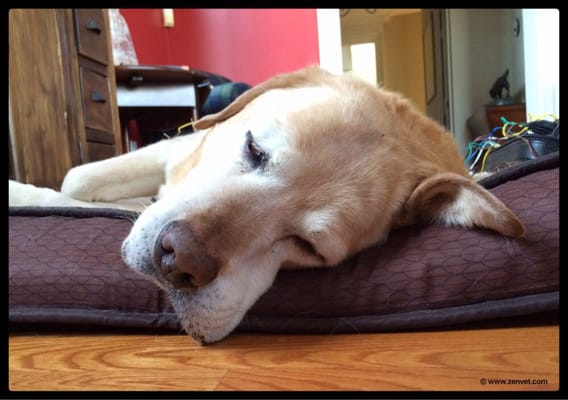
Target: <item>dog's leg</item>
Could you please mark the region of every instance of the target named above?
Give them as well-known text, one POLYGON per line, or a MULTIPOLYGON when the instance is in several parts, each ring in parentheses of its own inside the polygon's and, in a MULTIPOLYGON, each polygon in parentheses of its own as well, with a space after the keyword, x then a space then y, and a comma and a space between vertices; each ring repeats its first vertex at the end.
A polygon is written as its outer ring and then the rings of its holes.
POLYGON ((73 168, 67 173, 61 188, 61 192, 72 198, 89 202, 96 201, 114 201, 120 199, 155 195, 164 182, 165 170, 169 161, 181 152, 187 154, 191 152, 197 147, 201 140, 204 132, 199 132, 190 135, 186 135, 167 140, 163 140, 135 151, 105 160, 84 164, 73 168))
POLYGON ((142 212, 148 206, 149 202, 144 202, 140 199, 128 201, 107 203, 103 202, 88 202, 74 199, 62 193, 49 188, 37 187, 31 184, 25 184, 17 181, 9 180, 9 207, 76 207, 99 208, 109 208, 130 210, 142 212))

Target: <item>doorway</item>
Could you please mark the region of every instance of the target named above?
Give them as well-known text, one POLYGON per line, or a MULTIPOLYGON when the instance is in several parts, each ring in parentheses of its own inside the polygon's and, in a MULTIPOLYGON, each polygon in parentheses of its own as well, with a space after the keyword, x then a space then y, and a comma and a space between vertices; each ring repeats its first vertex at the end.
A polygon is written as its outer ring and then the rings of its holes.
POLYGON ((426 111, 424 70, 422 32, 422 11, 418 9, 340 9, 340 15, 343 69, 343 73, 357 76, 372 83, 404 94, 415 103, 421 111, 426 111), (367 57, 362 57, 359 53, 364 50, 368 51, 367 57))
POLYGON ((472 132, 471 121, 477 119, 486 120, 484 106, 492 101, 489 90, 497 78, 508 68, 511 93, 516 102, 524 103, 525 99, 523 36, 518 34, 517 20, 522 21, 522 9, 339 9, 338 14, 341 45, 341 60, 344 73, 357 75, 361 72, 353 68, 353 45, 373 43, 375 54, 376 83, 389 89, 401 92, 413 101, 417 107, 446 127, 452 132, 459 146, 465 152, 466 144, 480 132, 472 132))

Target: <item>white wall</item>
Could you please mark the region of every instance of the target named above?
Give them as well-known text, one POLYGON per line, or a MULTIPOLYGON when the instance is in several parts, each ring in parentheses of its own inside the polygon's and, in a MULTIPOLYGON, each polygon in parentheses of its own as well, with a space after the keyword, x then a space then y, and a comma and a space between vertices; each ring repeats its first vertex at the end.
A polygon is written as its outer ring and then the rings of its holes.
POLYGON ((468 10, 469 26, 469 40, 468 47, 471 65, 469 84, 471 88, 472 102, 473 108, 481 107, 492 100, 488 92, 496 79, 509 69, 508 79, 510 86, 510 94, 513 95, 520 90, 525 90, 519 84, 524 85, 523 71, 519 71, 519 64, 515 63, 514 58, 513 23, 512 10, 494 9, 490 10, 468 10))
POLYGON ((540 10, 536 9, 523 9, 523 26, 525 70, 526 90, 526 99, 527 117, 531 112, 536 117, 542 114, 552 113, 560 118, 559 97, 559 11, 555 9, 540 10))
POLYGON ((510 94, 513 96, 524 91, 524 77, 525 73, 522 60, 522 37, 514 38, 513 31, 513 19, 519 14, 519 9, 449 9, 448 14, 447 25, 449 40, 448 46, 450 78, 451 128, 460 148, 465 151, 465 147, 471 138, 467 125, 468 118, 477 112, 483 112, 483 107, 492 100, 489 94, 489 90, 495 81, 505 70, 509 69, 510 94))

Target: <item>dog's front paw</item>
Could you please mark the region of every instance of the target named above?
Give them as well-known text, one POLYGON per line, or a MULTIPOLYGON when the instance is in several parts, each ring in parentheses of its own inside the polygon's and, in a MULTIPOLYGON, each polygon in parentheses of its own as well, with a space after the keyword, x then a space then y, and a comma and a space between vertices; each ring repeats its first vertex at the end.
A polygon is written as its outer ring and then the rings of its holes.
POLYGON ((89 164, 85 164, 73 168, 67 172, 61 187, 61 192, 70 197, 79 200, 90 202, 94 201, 95 197, 97 177, 91 169, 89 164))

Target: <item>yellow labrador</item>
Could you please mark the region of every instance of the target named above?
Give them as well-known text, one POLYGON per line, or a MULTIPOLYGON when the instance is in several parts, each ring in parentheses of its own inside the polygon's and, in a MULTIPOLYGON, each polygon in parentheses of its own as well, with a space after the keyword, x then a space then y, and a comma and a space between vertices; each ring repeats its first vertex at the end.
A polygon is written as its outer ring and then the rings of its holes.
POLYGON ((220 113, 204 117, 195 123, 198 133, 164 141, 116 158, 71 169, 64 182, 62 192, 78 200, 101 201, 159 193, 157 201, 142 212, 122 246, 122 258, 133 269, 149 277, 167 291, 185 330, 199 343, 208 343, 220 340, 230 333, 261 294, 269 288, 280 268, 326 267, 335 265, 354 253, 386 239, 391 229, 423 220, 463 227, 480 226, 510 237, 522 237, 525 229, 522 222, 500 201, 470 178, 451 135, 439 125, 418 111, 401 96, 348 77, 332 75, 316 67, 274 77, 246 92, 220 113))

